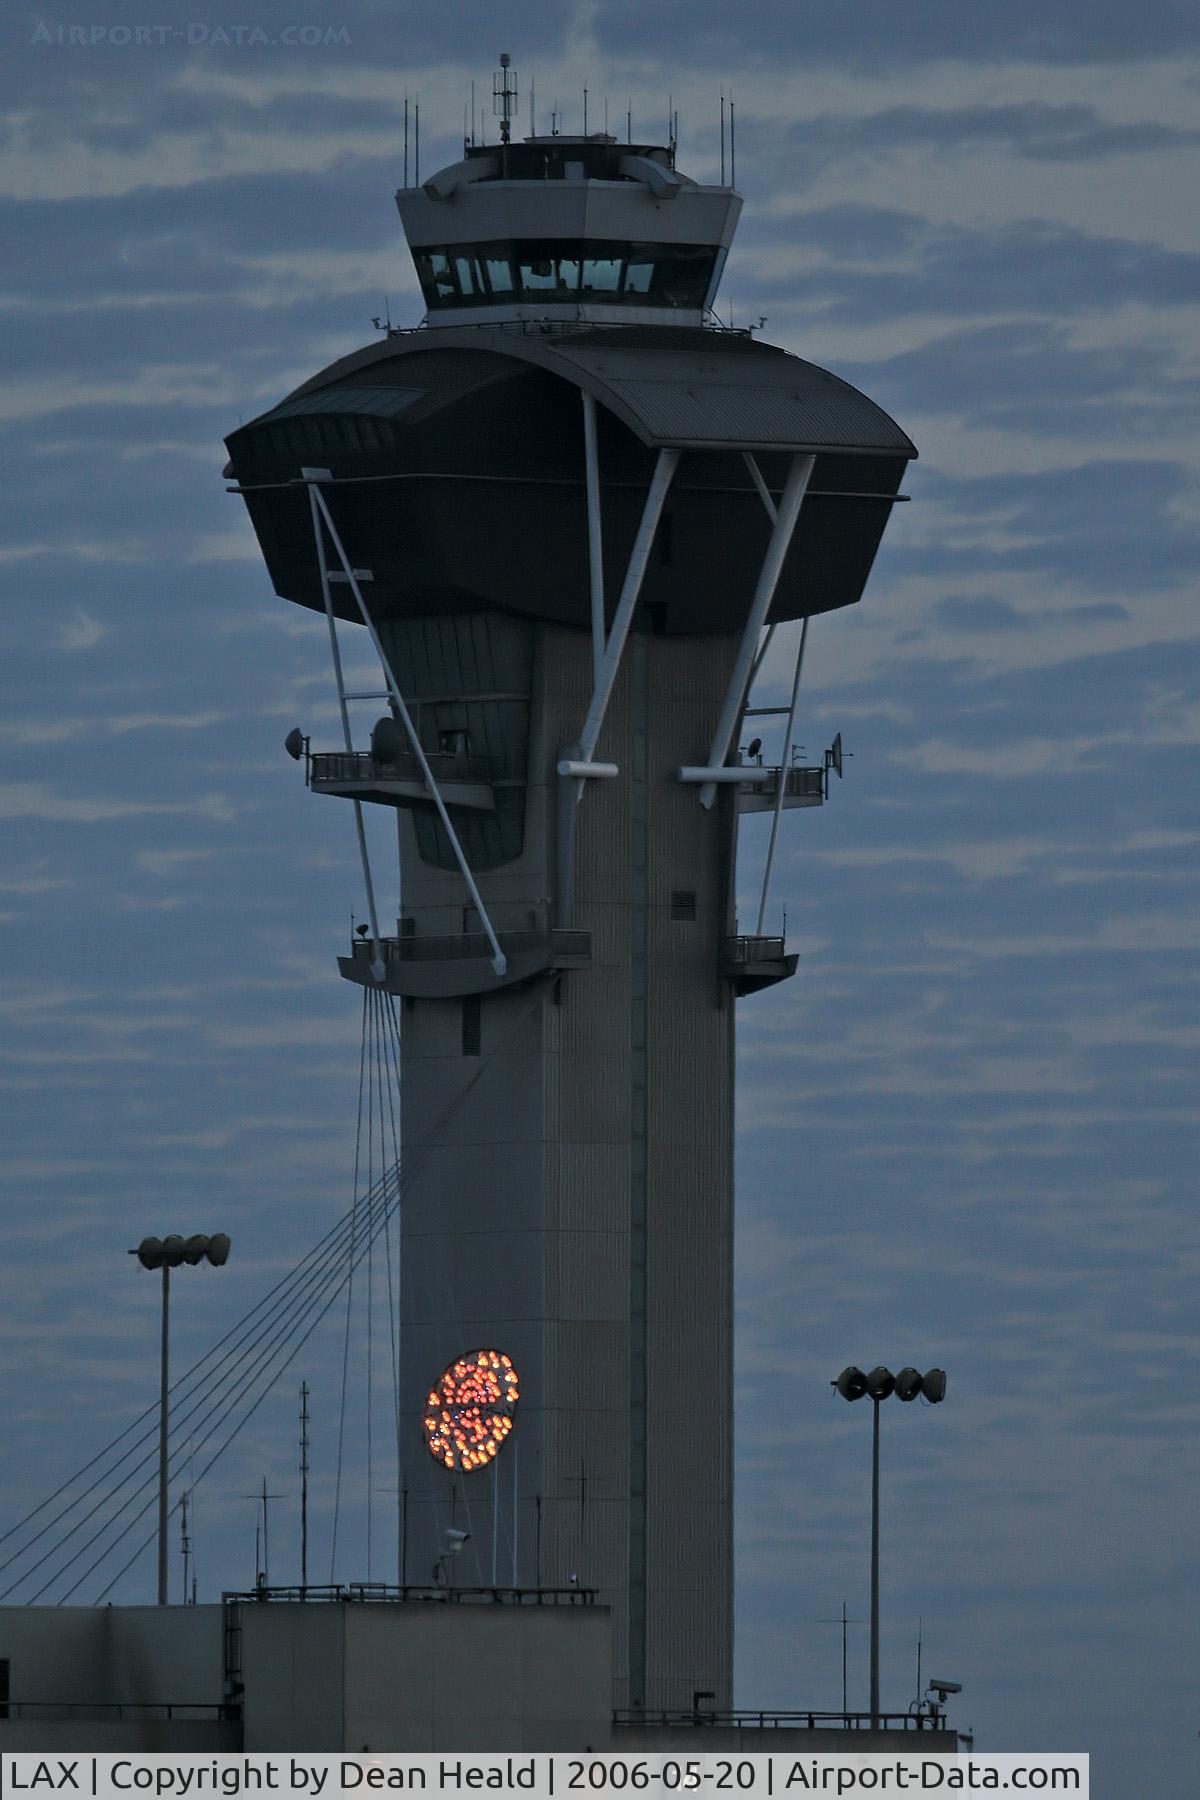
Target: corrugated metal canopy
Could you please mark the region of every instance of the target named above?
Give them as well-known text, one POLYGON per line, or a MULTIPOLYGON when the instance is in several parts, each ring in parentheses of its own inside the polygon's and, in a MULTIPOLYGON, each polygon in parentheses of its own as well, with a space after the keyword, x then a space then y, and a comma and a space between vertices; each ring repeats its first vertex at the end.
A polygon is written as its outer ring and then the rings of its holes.
POLYGON ((553 345, 553 361, 568 365, 575 379, 625 418, 647 443, 685 448, 835 450, 915 456, 915 447, 890 417, 861 392, 826 371, 791 355, 761 346, 762 355, 709 351, 577 346, 562 342, 553 345))
POLYGON ((361 387, 337 384, 312 392, 308 392, 286 400, 255 421, 256 424, 267 424, 286 419, 324 413, 350 413, 392 418, 399 415, 424 396, 425 389, 377 385, 361 387))
POLYGON ((378 388, 405 395, 397 414, 421 398, 421 416, 502 372, 504 362, 533 364, 593 394, 649 446, 686 449, 838 452, 912 458, 918 454, 910 439, 883 410, 853 386, 821 368, 761 341, 707 329, 531 330, 442 327, 389 338, 346 357, 306 383, 266 417, 277 418, 327 410, 384 411, 378 388), (415 358, 425 392, 420 396, 404 384, 408 359, 415 358), (465 352, 472 353, 442 396, 440 378, 465 352))

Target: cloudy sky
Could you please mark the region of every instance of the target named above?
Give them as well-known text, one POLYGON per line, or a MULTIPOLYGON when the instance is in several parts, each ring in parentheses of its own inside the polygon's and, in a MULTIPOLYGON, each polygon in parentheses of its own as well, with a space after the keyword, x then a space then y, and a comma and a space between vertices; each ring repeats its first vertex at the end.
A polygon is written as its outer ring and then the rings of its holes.
MULTIPOLYGON (((866 1614, 869 1414, 833 1398, 827 1381, 847 1361, 946 1366, 947 1404, 884 1412, 884 1704, 913 1699, 918 1618, 927 1669, 963 1682, 955 1719, 985 1749, 1091 1751, 1097 1795, 1195 1791, 1200 1760, 1196 1551, 1197 1013, 1197 560, 1199 11, 1179 0, 1013 0, 1005 7, 764 0, 453 7, 134 4, 118 0, 69 13, 7 10, 0 173, 2 712, 0 716, 0 1086, 5 1114, 0 1468, 7 1518, 38 1501, 151 1397, 157 1301, 123 1252, 145 1230, 234 1228, 235 1259, 180 1298, 179 1355, 200 1350, 349 1204, 359 1027, 355 996, 332 969, 359 895, 348 816, 307 798, 279 743, 289 725, 333 723, 321 627, 272 598, 239 504, 222 492, 223 435, 332 357, 368 341, 386 298, 396 323, 420 317, 394 211, 404 91, 421 104, 424 167, 452 159, 471 79, 485 87, 500 48, 576 128, 583 89, 657 136, 673 96, 687 171, 716 179, 718 93, 734 96, 744 213, 721 310, 857 383, 893 413, 921 448, 863 604, 812 628, 801 736, 814 753, 840 728, 854 755, 828 809, 792 817, 778 894, 803 965, 796 981, 747 1003, 740 1021, 738 1699, 741 1705, 840 1707, 839 1606, 866 1614)), ((255 1483, 279 1488, 273 1542, 294 1537, 293 1374, 201 1496, 197 1554, 208 1593, 251 1579, 255 1483)), ((316 1486, 328 1506, 333 1426, 332 1338, 294 1368, 314 1385, 316 1486)), ((851 1705, 865 1703, 865 1628, 851 1627, 851 1705)), ((117 1592, 143 1598, 153 1575, 144 1558, 117 1592)))

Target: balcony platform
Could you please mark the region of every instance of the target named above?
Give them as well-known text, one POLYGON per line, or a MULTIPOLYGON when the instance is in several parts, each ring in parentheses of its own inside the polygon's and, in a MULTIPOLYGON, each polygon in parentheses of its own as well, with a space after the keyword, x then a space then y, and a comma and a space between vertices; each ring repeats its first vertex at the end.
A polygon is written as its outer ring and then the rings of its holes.
MULTIPOLYGON (((499 932, 499 939, 509 965, 500 977, 493 970, 491 945, 485 933, 381 939, 385 968, 384 991, 408 998, 443 999, 490 993, 565 971, 589 967, 591 960, 591 934, 574 930, 499 932)), ((373 948, 369 939, 355 939, 350 955, 337 958, 341 976, 361 986, 375 986, 371 971, 373 948)))
MULTIPOLYGON (((308 760, 308 784, 312 791, 402 808, 434 805, 416 758, 408 754, 386 764, 363 752, 312 753, 308 760)), ((488 759, 435 753, 426 757, 446 806, 494 813, 496 802, 488 759)))
MULTIPOLYGON (((771 811, 775 809, 780 771, 779 767, 761 767, 754 765, 744 765, 746 779, 738 788, 738 809, 742 813, 771 811)), ((822 805, 826 798, 826 771, 824 767, 793 765, 787 769, 783 806, 784 810, 822 805)))
POLYGON ((738 996, 756 992, 790 978, 795 974, 799 958, 797 953, 787 953, 783 936, 739 936, 722 939, 721 967, 723 975, 730 980, 738 996))

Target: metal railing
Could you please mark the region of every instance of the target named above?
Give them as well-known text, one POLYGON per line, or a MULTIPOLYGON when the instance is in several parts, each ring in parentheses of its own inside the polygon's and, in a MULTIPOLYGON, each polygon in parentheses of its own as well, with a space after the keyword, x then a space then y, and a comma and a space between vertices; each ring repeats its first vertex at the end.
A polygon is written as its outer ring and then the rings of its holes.
POLYGON ((784 936, 737 935, 724 938, 722 942, 723 955, 726 962, 737 964, 778 961, 783 959, 787 953, 784 936))
MULTIPOLYGON (((824 799, 826 795, 826 771, 824 767, 794 764, 786 768, 785 797, 824 799)), ((778 792, 779 766, 758 766, 754 764, 742 764, 749 779, 745 786, 751 791, 772 796, 778 792)))
POLYGON ((221 1598, 226 1605, 265 1603, 315 1603, 406 1604, 430 1602, 465 1605, 538 1606, 594 1606, 597 1590, 577 1587, 543 1588, 419 1585, 398 1585, 382 1583, 350 1583, 306 1586, 264 1586, 244 1592, 225 1592, 221 1598))
MULTIPOLYGON (((482 933, 392 937, 381 939, 379 947, 385 962, 490 959, 492 952, 488 938, 482 933)), ((590 934, 583 931, 554 929, 547 931, 499 931, 498 936, 503 949, 509 957, 525 952, 549 949, 562 957, 585 958, 590 955, 590 934)), ((352 941, 352 954, 369 962, 374 954, 370 938, 355 937, 352 941)))
POLYGON ((222 1703, 162 1702, 133 1703, 117 1702, 8 1701, 0 1709, 0 1719, 102 1722, 111 1719, 221 1721, 229 1716, 227 1707, 222 1703))
MULTIPOLYGON (((383 763, 367 752, 342 752, 310 752, 307 776, 309 785, 324 784, 371 783, 420 780, 422 776, 416 757, 412 752, 401 752, 392 762, 383 763)), ((439 785, 456 782, 487 785, 492 782, 494 770, 492 759, 449 752, 426 752, 426 761, 439 785)))
POLYGON ((858 1731, 882 1730, 926 1731, 947 1729, 944 1712, 936 1707, 927 1712, 881 1713, 874 1717, 869 1713, 800 1711, 778 1712, 742 1710, 723 1712, 699 1711, 686 1709, 654 1711, 618 1710, 612 1714, 615 1726, 689 1726, 731 1729, 837 1730, 858 1731))

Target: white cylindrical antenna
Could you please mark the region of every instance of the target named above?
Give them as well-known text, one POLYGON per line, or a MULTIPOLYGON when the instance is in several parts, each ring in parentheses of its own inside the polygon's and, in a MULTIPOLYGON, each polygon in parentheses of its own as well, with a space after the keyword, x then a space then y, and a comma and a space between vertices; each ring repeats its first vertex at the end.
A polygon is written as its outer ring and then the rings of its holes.
POLYGON ((420 110, 419 100, 414 103, 414 141, 415 175, 414 185, 420 186, 420 110))
POLYGON ((537 132, 536 121, 536 99, 535 78, 531 75, 530 82, 530 135, 535 137, 537 132))
POLYGON ((735 135, 735 115, 734 102, 731 95, 729 105, 730 143, 730 185, 736 188, 736 158, 735 135))
POLYGON ((585 138, 588 134, 588 90, 585 84, 582 91, 583 95, 583 134, 585 138))
POLYGON ((631 113, 631 98, 627 105, 627 144, 632 144, 631 113))
POLYGON ((726 180, 725 127, 725 97, 722 91, 720 98, 720 183, 723 188, 726 180))
POLYGON ((409 105, 407 91, 404 96, 403 131, 403 185, 407 190, 408 184, 409 117, 409 105))

